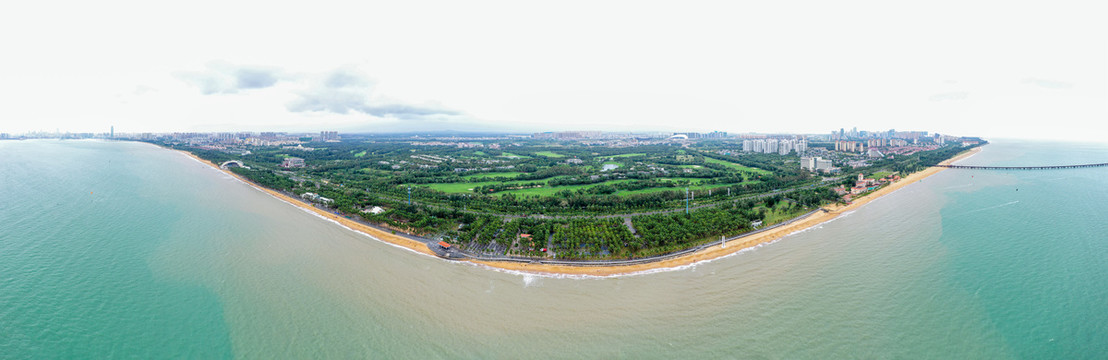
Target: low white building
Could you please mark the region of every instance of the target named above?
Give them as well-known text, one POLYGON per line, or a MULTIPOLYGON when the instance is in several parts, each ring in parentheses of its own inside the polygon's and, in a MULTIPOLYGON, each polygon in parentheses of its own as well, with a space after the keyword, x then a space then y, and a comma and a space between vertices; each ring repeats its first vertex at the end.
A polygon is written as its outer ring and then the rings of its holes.
POLYGON ((829 172, 833 171, 832 161, 828 159, 823 159, 819 157, 801 157, 800 163, 801 169, 804 169, 813 172, 819 171, 824 172, 829 172))
POLYGON ((833 168, 832 161, 828 159, 827 160, 823 159, 817 157, 815 163, 815 167, 817 171, 830 172, 834 169, 833 168))
POLYGON ((304 167, 305 165, 304 159, 295 157, 286 157, 282 162, 280 166, 285 168, 300 167, 304 167))
POLYGON ((811 171, 815 171, 816 164, 815 162, 818 157, 801 157, 800 161, 800 165, 801 169, 811 171))
POLYGON ((301 195, 302 198, 310 201, 325 204, 329 204, 333 202, 333 199, 323 197, 315 193, 307 192, 301 195))

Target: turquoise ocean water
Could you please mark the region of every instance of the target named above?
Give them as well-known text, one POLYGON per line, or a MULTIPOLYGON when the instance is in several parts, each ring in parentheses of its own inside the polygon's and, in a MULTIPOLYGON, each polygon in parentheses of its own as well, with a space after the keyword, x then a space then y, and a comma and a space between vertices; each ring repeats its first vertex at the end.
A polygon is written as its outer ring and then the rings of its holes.
MULTIPOLYGON (((176 152, 139 142, 53 141, 0 141, 0 358, 583 358, 1014 358, 1095 359, 1108 355, 1108 168, 1043 171, 945 171, 821 225, 732 256, 671 271, 600 279, 517 274, 440 260, 378 242, 275 199, 176 152)), ((1000 165, 1108 162, 1108 145, 997 140, 961 164, 1000 165)))

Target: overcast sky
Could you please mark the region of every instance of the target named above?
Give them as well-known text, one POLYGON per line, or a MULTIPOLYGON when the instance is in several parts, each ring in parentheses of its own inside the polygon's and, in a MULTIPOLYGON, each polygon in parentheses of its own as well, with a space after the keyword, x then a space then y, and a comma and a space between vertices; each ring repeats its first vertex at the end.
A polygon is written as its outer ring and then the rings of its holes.
POLYGON ((1104 140, 1108 113, 1108 25, 1102 2, 838 1, 649 2, 551 1, 547 2, 399 1, 388 3, 269 2, 197 1, 80 1, 74 2, 12 1, 0 6, 0 131, 14 133, 36 130, 105 131, 113 124, 117 131, 357 131, 513 129, 523 131, 585 129, 627 131, 827 132, 840 128, 917 130, 992 137, 1104 140))

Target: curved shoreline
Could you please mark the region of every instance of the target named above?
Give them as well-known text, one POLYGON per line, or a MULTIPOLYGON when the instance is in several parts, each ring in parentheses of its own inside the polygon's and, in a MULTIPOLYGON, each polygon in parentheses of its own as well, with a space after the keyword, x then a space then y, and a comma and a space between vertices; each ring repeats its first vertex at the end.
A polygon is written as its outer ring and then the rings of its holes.
MULTIPOLYGON (((835 205, 823 207, 826 211, 819 211, 804 217, 795 219, 789 224, 765 231, 726 241, 722 246, 711 246, 702 250, 676 257, 643 264, 608 266, 581 266, 525 263, 502 261, 461 260, 498 269, 540 274, 604 276, 626 275, 656 270, 674 268, 712 260, 733 254, 743 250, 774 241, 793 233, 818 225, 835 218, 844 213, 858 208, 869 202, 930 176, 947 169, 943 167, 931 167, 909 175, 897 182, 893 183, 855 200, 847 205, 835 205)), ((260 186, 234 173, 184 150, 170 149, 181 153, 191 158, 229 175, 246 184, 283 201, 314 213, 378 240, 406 248, 421 253, 434 256, 425 243, 387 232, 305 204, 280 192, 260 186)), ((973 155, 980 151, 981 147, 975 147, 940 163, 946 165, 973 155)))

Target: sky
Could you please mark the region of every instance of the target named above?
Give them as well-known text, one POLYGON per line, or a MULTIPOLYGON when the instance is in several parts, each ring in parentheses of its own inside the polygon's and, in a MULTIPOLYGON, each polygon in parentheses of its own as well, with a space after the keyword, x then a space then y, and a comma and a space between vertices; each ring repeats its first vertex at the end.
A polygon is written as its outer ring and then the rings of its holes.
POLYGON ((724 1, 720 2, 600 1, 428 1, 358 2, 190 1, 17 1, 0 6, 0 132, 54 131, 131 132, 208 131, 307 131, 380 132, 441 130, 525 132, 571 130, 640 131, 709 131, 824 134, 840 128, 916 130, 997 138, 1104 140, 1108 113, 1108 32, 1103 3, 1060 1, 724 1))

